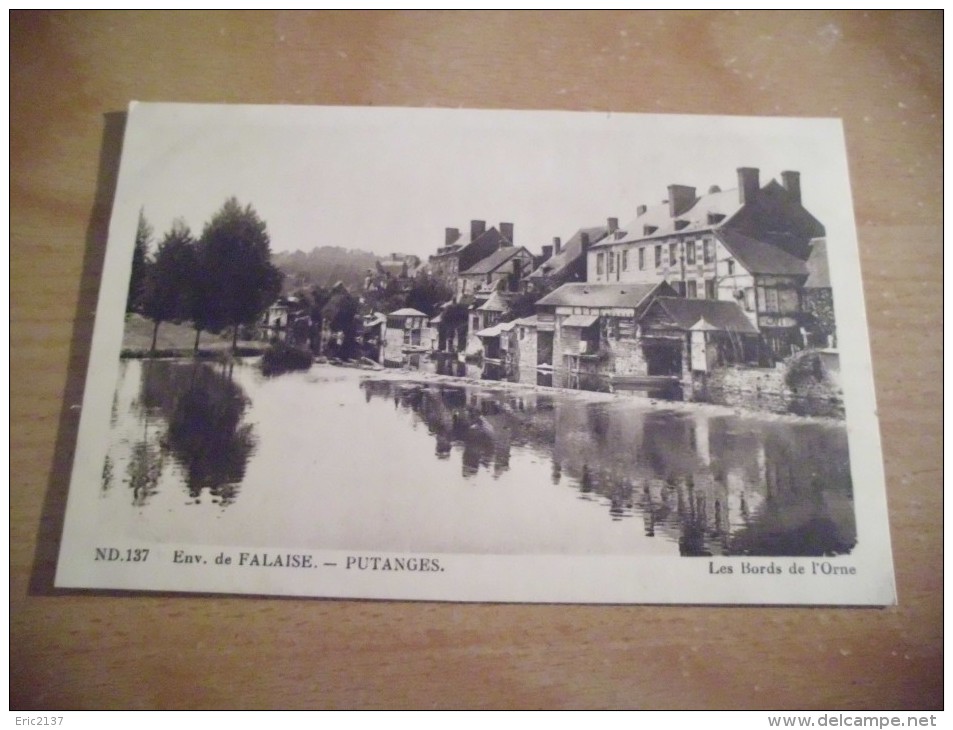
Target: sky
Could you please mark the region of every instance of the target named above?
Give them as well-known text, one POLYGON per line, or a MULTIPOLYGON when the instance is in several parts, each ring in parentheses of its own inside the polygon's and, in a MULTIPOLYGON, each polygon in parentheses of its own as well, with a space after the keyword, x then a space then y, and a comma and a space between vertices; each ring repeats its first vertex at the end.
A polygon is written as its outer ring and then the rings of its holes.
POLYGON ((618 217, 622 226, 635 218, 637 206, 666 200, 668 184, 694 185, 700 195, 713 186, 737 188, 737 167, 759 167, 762 185, 786 170, 800 171, 803 205, 828 227, 828 236, 854 237, 846 156, 839 120, 437 109, 199 105, 136 103, 130 107, 111 229, 111 245, 131 247, 140 208, 159 236, 181 217, 197 234, 228 197, 236 196, 242 204, 251 204, 267 224, 273 251, 309 250, 316 246, 333 245, 366 250, 381 255, 402 251, 426 258, 442 245, 446 226, 468 231, 470 219, 514 223, 515 241, 535 254, 556 235, 566 240, 580 227, 604 225, 608 217, 618 217))

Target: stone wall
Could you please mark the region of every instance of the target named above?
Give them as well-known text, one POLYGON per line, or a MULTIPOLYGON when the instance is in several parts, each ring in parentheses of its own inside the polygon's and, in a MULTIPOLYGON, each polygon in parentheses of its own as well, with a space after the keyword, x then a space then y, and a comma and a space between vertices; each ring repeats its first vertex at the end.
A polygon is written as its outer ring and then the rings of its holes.
POLYGON ((610 354, 611 372, 620 375, 647 375, 647 367, 640 341, 635 339, 615 338, 608 338, 605 342, 610 354))
POLYGON ((516 332, 516 347, 514 352, 515 366, 520 369, 535 368, 537 364, 537 329, 534 327, 522 327, 518 325, 515 330, 516 332), (523 334, 522 340, 520 337, 521 330, 523 334))
POLYGON ((812 351, 803 351, 773 368, 763 368, 737 365, 717 368, 710 373, 693 373, 691 392, 685 394, 693 400, 773 412, 840 418, 844 417, 843 395, 834 372, 828 370, 822 358, 812 351))

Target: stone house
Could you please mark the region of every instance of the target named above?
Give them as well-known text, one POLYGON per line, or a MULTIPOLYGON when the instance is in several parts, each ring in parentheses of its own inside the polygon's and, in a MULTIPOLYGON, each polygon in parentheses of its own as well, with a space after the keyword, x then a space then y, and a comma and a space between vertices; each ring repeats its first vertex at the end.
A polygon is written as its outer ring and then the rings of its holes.
POLYGON ((510 308, 510 302, 503 292, 493 291, 489 297, 481 303, 475 302, 469 314, 469 322, 466 352, 470 354, 475 354, 480 351, 482 344, 476 333, 500 323, 510 308))
POLYGON ((537 301, 535 317, 516 320, 516 335, 520 368, 547 366, 572 372, 585 372, 608 376, 613 373, 643 370, 636 321, 656 296, 676 296, 675 290, 665 282, 644 284, 603 284, 575 283, 565 284, 537 301), (535 349, 531 344, 535 338, 535 349))
POLYGON ((652 301, 637 318, 642 362, 640 367, 646 376, 675 376, 690 386, 693 372, 706 373, 716 368, 734 364, 757 364, 759 357, 759 332, 743 309, 735 302, 660 296, 652 301))
POLYGON ((819 238, 811 241, 811 252, 806 264, 808 275, 803 287, 803 307, 807 315, 805 325, 807 345, 825 348, 837 348, 836 325, 833 306, 833 296, 827 257, 826 239, 819 238))
POLYGON ((722 191, 716 185, 705 195, 697 196, 694 187, 669 185, 669 199, 657 207, 638 206, 636 219, 589 248, 588 261, 589 282, 598 283, 644 283, 666 281, 684 298, 737 302, 761 333, 773 358, 785 357, 802 346, 803 287, 808 275, 807 263, 811 250, 811 241, 824 235, 824 227, 801 204, 800 173, 789 171, 781 173, 782 184, 773 180, 761 187, 757 168, 738 168, 738 189, 722 191))
POLYGON ((444 245, 433 255, 429 257, 430 272, 433 277, 441 281, 452 290, 456 289, 458 275, 474 266, 478 262, 501 248, 513 245, 513 223, 501 223, 498 229, 494 227, 487 229, 485 220, 471 220, 469 236, 463 236, 457 228, 446 228, 444 245))
POLYGON ((412 308, 403 308, 387 314, 384 332, 384 342, 381 355, 382 363, 389 364, 403 364, 406 360, 408 355, 428 352, 433 348, 434 342, 433 330, 429 325, 428 316, 424 313, 412 308))
POLYGON ((517 291, 521 280, 533 266, 534 258, 528 250, 521 246, 506 246, 498 249, 488 256, 480 260, 468 269, 459 273, 456 282, 456 297, 458 301, 475 294, 480 290, 496 290, 517 291))

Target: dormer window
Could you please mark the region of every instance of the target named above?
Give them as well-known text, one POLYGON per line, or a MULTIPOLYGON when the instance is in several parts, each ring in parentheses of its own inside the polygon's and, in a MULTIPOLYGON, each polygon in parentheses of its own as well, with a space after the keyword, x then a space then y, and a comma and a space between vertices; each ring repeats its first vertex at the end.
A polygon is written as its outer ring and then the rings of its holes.
POLYGON ((650 225, 645 225, 643 229, 646 236, 651 235, 657 231, 659 227, 650 225))
POLYGON ((709 225, 713 225, 718 223, 725 219, 725 214, 709 212, 707 216, 707 221, 709 225))
POLYGON ((679 219, 675 221, 675 230, 681 230, 685 228, 689 225, 689 220, 679 219))

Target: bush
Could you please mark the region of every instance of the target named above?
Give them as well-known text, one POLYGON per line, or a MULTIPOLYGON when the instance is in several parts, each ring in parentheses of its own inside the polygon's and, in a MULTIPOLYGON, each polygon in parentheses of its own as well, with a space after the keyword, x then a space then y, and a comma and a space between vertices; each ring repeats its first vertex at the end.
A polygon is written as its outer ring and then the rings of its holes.
POLYGON ((308 370, 312 364, 312 354, 308 351, 292 347, 283 342, 276 342, 266 349, 261 360, 261 369, 263 374, 267 376, 277 375, 296 370, 308 370))

